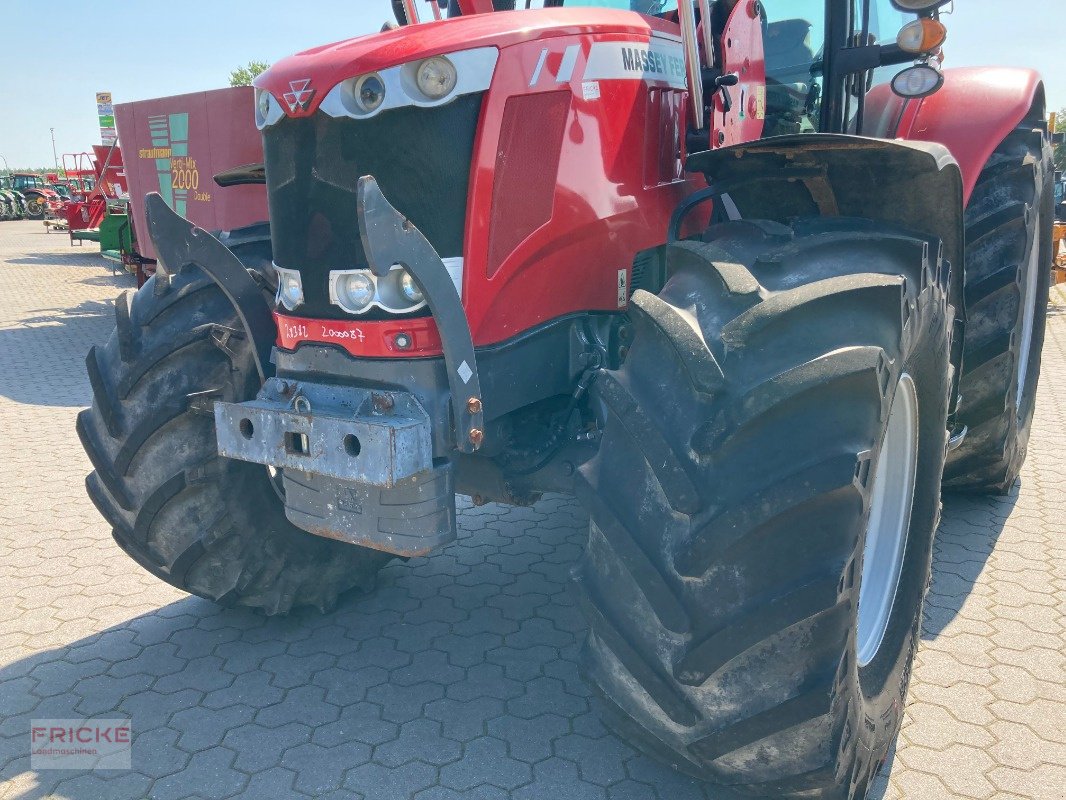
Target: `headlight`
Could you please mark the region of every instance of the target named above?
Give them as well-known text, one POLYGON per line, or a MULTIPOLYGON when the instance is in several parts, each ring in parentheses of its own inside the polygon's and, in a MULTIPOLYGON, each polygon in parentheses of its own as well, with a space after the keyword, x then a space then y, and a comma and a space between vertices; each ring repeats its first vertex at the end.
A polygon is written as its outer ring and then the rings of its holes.
POLYGON ((359 78, 352 87, 353 96, 359 109, 365 113, 371 113, 381 106, 385 99, 386 89, 382 79, 376 72, 359 78))
POLYGON ((432 100, 438 100, 446 96, 453 91, 457 83, 457 72, 455 67, 448 59, 441 56, 437 56, 425 60, 418 65, 416 76, 416 82, 419 89, 426 97, 432 100))
POLYGON ((426 305, 424 296, 417 284, 402 266, 394 264, 385 276, 379 276, 366 269, 330 271, 329 280, 330 302, 351 314, 361 314, 375 306, 390 314, 406 314, 416 311, 426 305))
POLYGON ((304 302, 301 276, 298 271, 281 268, 274 265, 279 277, 277 296, 277 302, 288 310, 293 310, 304 302))
POLYGON ((919 64, 903 70, 892 79, 891 86, 894 92, 901 97, 910 98, 920 98, 933 94, 943 85, 944 79, 942 73, 934 67, 927 64, 919 64))
POLYGON ((371 305, 375 296, 375 285, 369 273, 355 272, 339 276, 335 283, 335 301, 341 308, 349 313, 356 314, 363 312, 371 305))
POLYGON ((269 93, 260 89, 258 99, 258 108, 260 115, 264 120, 269 116, 270 108, 270 97, 269 93))
POLYGON ((412 303, 417 304, 422 302, 424 298, 422 293, 412 275, 405 270, 401 279, 401 290, 405 298, 412 303))

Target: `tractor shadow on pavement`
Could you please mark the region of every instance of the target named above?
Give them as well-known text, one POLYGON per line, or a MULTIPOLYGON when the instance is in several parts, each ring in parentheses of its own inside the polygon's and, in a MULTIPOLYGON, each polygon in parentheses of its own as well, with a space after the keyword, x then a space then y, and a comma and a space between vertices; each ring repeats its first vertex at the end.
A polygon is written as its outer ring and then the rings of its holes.
POLYGON ((986 496, 944 493, 942 519, 935 538, 932 582, 924 605, 923 640, 931 640, 943 635, 955 635, 950 628, 963 611, 964 606, 996 545, 1006 523, 1019 499, 1020 487, 1017 483, 1007 496, 986 496))
MULTIPOLYGON (((701 785, 637 753, 603 728, 577 668, 585 627, 569 587, 569 570, 582 552, 588 520, 574 501, 551 496, 530 509, 460 503, 460 539, 437 554, 387 566, 373 595, 349 594, 331 614, 303 611, 278 619, 178 595, 129 563, 98 524, 82 535, 72 561, 57 565, 48 583, 5 592, 2 602, 15 611, 2 626, 4 633, 44 631, 80 617, 101 621, 102 632, 35 653, 0 669, 0 777, 18 787, 8 796, 28 800, 49 797, 91 798, 219 796, 316 796, 404 800, 435 786, 425 797, 482 797, 470 789, 499 786, 484 797, 657 800, 736 800, 732 794, 701 785), (132 771, 33 771, 26 751, 32 719, 130 718, 134 735, 132 771)), ((923 635, 928 640, 945 633, 959 614, 1017 499, 1017 491, 1005 498, 946 496, 923 635)), ((873 788, 872 800, 885 798, 888 777, 883 773, 873 788)))
POLYGON ((4 591, 4 605, 18 609, 0 628, 7 633, 45 624, 50 648, 0 668, 0 770, 11 797, 26 800, 56 796, 75 798, 293 797, 298 796, 384 800, 537 800, 548 797, 583 800, 738 800, 734 795, 702 785, 634 751, 603 728, 577 666, 585 629, 568 577, 587 536, 587 517, 575 502, 556 495, 531 508, 473 507, 460 501, 460 539, 438 553, 385 567, 374 594, 347 596, 331 614, 303 611, 276 619, 183 596, 143 573, 114 546, 101 523, 82 532, 74 562, 60 566, 49 583, 4 591), (31 770, 27 747, 32 719, 129 718, 134 734, 131 772, 31 770), (74 622, 78 634, 64 639, 51 615, 74 622), (83 637, 96 620, 102 632, 83 637))
MULTIPOLYGON (((387 566, 373 595, 349 594, 330 615, 305 610, 277 619, 181 596, 128 563, 99 525, 49 585, 28 587, 2 600, 17 611, 3 627, 10 634, 23 619, 32 628, 55 611, 62 620, 84 616, 110 626, 96 634, 24 658, 0 669, 0 776, 18 787, 11 797, 29 800, 57 795, 71 798, 293 796, 300 790, 311 796, 406 800, 427 789, 428 797, 672 800, 738 800, 734 795, 696 782, 637 753, 602 727, 577 667, 585 626, 569 587, 569 570, 582 552, 588 520, 574 501, 550 496, 532 508, 472 507, 464 497, 460 503, 460 540, 435 555, 387 566), (134 734, 132 771, 31 771, 27 735, 33 719, 130 718, 134 734)), ((946 497, 923 635, 926 640, 942 634, 960 612, 1017 494, 1004 498, 946 497)), ((885 798, 891 761, 872 789, 871 800, 885 798)))
MULTIPOLYGON (((49 406, 88 406, 91 402, 91 392, 85 376, 85 356, 92 345, 104 343, 114 327, 114 300, 86 300, 67 306, 58 296, 53 307, 32 307, 21 312, 16 319, 0 325, 0 347, 6 355, 3 359, 4 370, 0 374, 0 396, 22 404, 49 406)), ((132 276, 121 273, 113 277, 97 276, 75 281, 80 284, 91 281, 100 286, 113 286, 115 296, 121 289, 133 287, 132 276)))
POLYGON ((97 243, 92 243, 92 248, 73 248, 68 252, 60 252, 24 253, 16 257, 5 258, 5 263, 24 266, 40 266, 53 269, 75 267, 89 269, 97 271, 102 267, 113 268, 116 274, 122 274, 123 270, 120 265, 108 261, 100 254, 97 243))
MULTIPOLYGON (((931 641, 943 636, 985 634, 968 628, 973 621, 965 613, 965 606, 1019 498, 1021 487, 1017 483, 1008 495, 996 497, 951 493, 944 493, 942 519, 935 538, 931 584, 924 603, 922 641, 931 641)), ((868 800, 882 800, 887 796, 895 759, 894 746, 871 789, 868 800)))

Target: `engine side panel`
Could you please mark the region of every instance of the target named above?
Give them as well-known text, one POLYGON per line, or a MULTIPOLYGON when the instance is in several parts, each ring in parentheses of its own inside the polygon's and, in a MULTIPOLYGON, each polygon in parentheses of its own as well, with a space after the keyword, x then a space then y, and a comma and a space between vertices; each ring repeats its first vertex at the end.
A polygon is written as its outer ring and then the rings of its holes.
POLYGON ((682 51, 676 38, 660 35, 600 34, 556 37, 502 48, 495 79, 486 99, 472 170, 465 255, 464 297, 475 344, 499 342, 548 319, 581 310, 616 311, 627 306, 633 259, 639 251, 665 242, 666 225, 673 208, 695 185, 682 174, 681 159, 685 77, 682 51), (551 114, 522 119, 508 114, 508 106, 534 96, 556 97, 552 110, 564 114, 559 125, 551 114), (515 232, 513 219, 526 217, 531 205, 545 209, 543 224, 515 232), (536 128, 533 135, 514 135, 514 125, 536 128), (493 246, 502 239, 508 243, 506 255, 493 246), (517 170, 524 177, 519 182, 511 178, 517 170))

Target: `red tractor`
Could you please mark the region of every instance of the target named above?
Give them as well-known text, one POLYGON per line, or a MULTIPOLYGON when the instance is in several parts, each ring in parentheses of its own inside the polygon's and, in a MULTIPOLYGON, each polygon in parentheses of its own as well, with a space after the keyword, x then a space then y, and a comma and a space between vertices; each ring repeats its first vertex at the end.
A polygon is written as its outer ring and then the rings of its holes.
POLYGON ((60 215, 67 202, 42 176, 35 173, 12 173, 11 177, 14 189, 20 192, 25 196, 26 204, 26 217, 32 219, 43 219, 60 215))
POLYGON ((228 235, 209 236, 150 194, 145 203, 160 270, 143 288, 118 298, 116 332, 87 358, 95 400, 77 426, 94 468, 87 489, 127 554, 164 581, 208 599, 280 613, 304 604, 329 609, 350 588, 367 588, 389 558, 421 555, 456 539, 456 492, 483 502, 530 504, 546 491, 576 494, 591 516, 588 546, 574 574, 589 623, 586 670, 611 726, 625 738, 690 775, 774 797, 862 798, 900 728, 943 487, 1003 494, 1019 476, 1033 413, 1048 292, 1053 192, 1043 84, 1032 71, 940 68, 945 31, 934 0, 657 0, 556 2, 514 10, 514 0, 452 0, 433 4, 441 19, 418 23, 414 0, 397 3, 399 26, 286 58, 257 79, 255 118, 263 138, 266 169, 244 168, 244 181, 266 183, 271 258, 228 235))

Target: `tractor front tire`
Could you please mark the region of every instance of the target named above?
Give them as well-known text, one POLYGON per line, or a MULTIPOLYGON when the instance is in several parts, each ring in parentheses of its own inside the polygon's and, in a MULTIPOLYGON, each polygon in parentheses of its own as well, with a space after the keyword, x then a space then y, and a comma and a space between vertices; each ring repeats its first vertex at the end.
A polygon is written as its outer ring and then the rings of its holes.
POLYGON ((145 569, 181 590, 227 605, 247 606, 274 615, 305 604, 328 611, 341 593, 354 587, 369 589, 379 568, 391 557, 383 553, 322 538, 298 529, 287 521, 274 477, 263 466, 218 456, 212 401, 239 402, 253 398, 260 387, 251 349, 236 313, 218 286, 196 266, 187 266, 175 275, 155 274, 137 293, 129 289, 116 299, 116 328, 102 348, 93 347, 86 358, 94 404, 77 417, 77 432, 95 469, 86 480, 89 496, 111 526, 117 544, 145 569))
POLYGON ((944 485, 946 489, 1004 495, 1015 483, 1025 458, 1035 407, 1051 276, 1051 248, 1054 211, 1054 168, 1051 150, 1043 130, 1025 122, 1000 145, 982 171, 966 211, 967 241, 965 297, 967 321, 958 420, 969 429, 960 446, 948 454, 944 485))
POLYGON ((619 370, 601 372, 593 389, 607 416, 599 453, 581 472, 579 495, 590 511, 590 542, 575 575, 590 627, 585 668, 610 727, 646 752, 698 778, 760 796, 853 800, 863 796, 898 734, 930 571, 933 533, 938 522, 950 377, 948 358, 952 315, 938 243, 863 220, 802 220, 790 228, 774 222, 738 221, 712 227, 703 241, 671 245, 669 280, 659 295, 636 291, 630 308, 635 328, 630 352, 619 370), (865 553, 869 552, 871 599, 859 624, 865 553), (909 407, 909 439, 893 432, 903 406, 909 407), (869 534, 871 513, 886 531, 896 519, 895 537, 869 534), (878 496, 905 503, 911 514, 886 512, 878 496), (894 492, 879 490, 910 469, 912 491, 901 476, 894 492), (896 541, 895 556, 878 549, 878 541, 896 541), (902 441, 910 441, 909 460, 898 456, 902 441))

